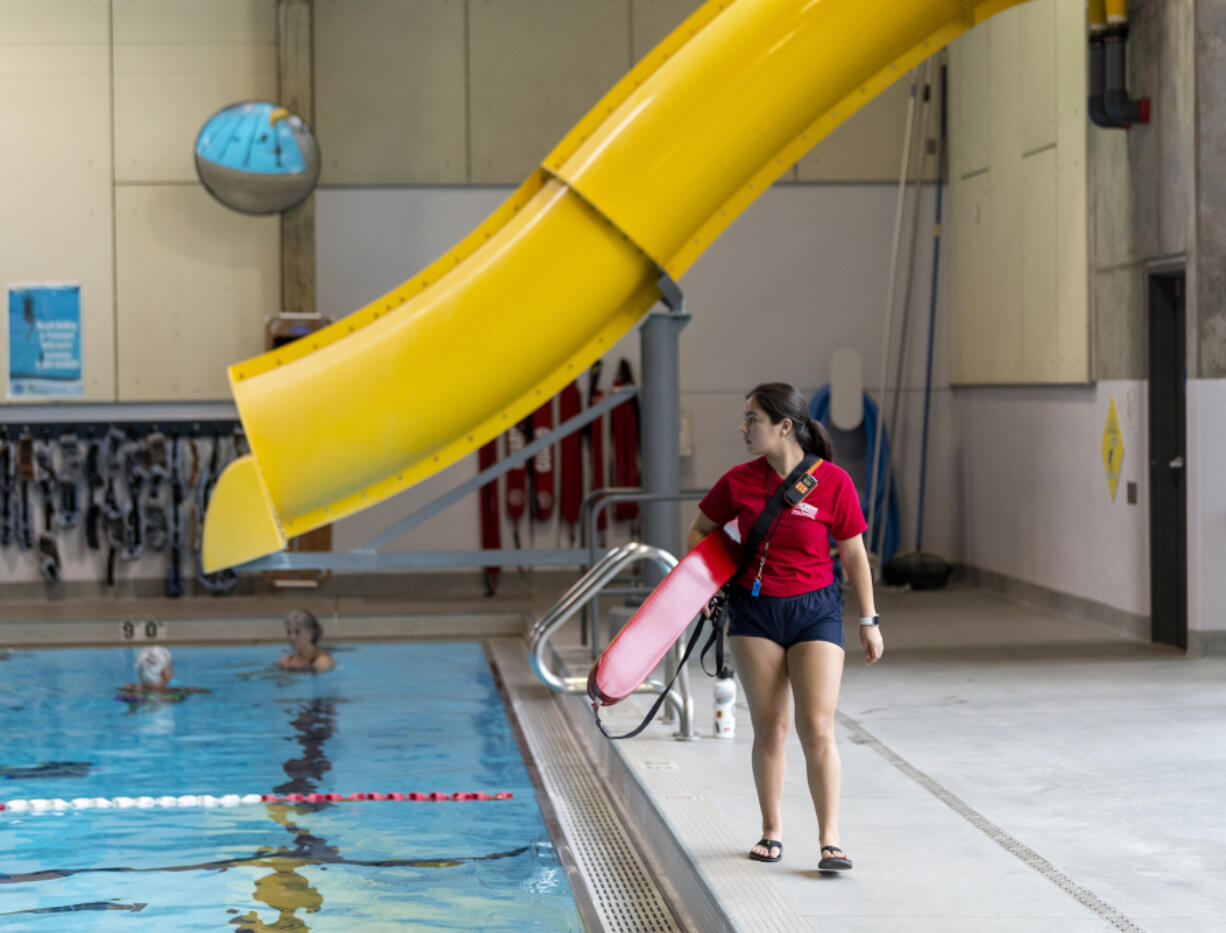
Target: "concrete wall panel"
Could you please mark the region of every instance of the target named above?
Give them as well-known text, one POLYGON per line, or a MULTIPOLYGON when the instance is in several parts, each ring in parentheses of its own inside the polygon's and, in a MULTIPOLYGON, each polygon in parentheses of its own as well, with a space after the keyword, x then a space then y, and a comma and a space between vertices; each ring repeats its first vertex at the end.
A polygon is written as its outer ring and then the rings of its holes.
MULTIPOLYGON (((45 39, 56 39, 55 28, 63 27, 63 40, 45 45, 0 43, 0 126, 10 128, 0 152, 0 295, 10 283, 69 282, 81 284, 84 399, 111 402, 115 395, 109 83, 110 56, 107 19, 98 15, 98 4, 85 1, 49 6, 47 22, 36 21, 28 4, 7 4, 0 8, 7 19, 0 23, 0 38, 33 33, 45 39)), ((0 329, 0 359, 8 360, 7 327, 0 329)))
POLYGON ((315 0, 315 49, 316 129, 323 155, 322 184, 462 184, 468 177, 467 45, 464 0, 356 0, 315 0))
POLYGON ((206 45, 221 43, 275 44, 277 40, 276 0, 210 0, 206 4, 196 0, 116 0, 112 4, 116 44, 183 45, 206 45))
POLYGON ((1024 180, 1021 201, 1021 306, 1026 311, 1020 315, 1022 364, 1026 373, 1033 373, 1039 382, 1059 381, 1059 347, 1053 337, 1057 330, 1060 312, 1058 288, 1058 245, 1056 183, 1056 149, 1050 146, 1023 159, 1024 180))
POLYGON ((990 85, 983 77, 989 75, 988 60, 988 33, 986 29, 974 29, 960 37, 950 48, 950 163, 951 177, 965 177, 988 168, 989 115, 990 85), (977 80, 963 80, 961 75, 975 75, 977 80))
POLYGON ((693 0, 630 0, 631 33, 632 45, 631 53, 633 62, 637 63, 701 5, 693 0))
POLYGON ((264 319, 280 311, 279 219, 244 216, 217 204, 200 186, 124 186, 116 190, 116 264, 117 272, 119 397, 120 401, 229 399, 227 365, 264 351, 264 319))
POLYGON ((1024 155, 1056 144, 1058 107, 1057 98, 1057 52, 1058 44, 1057 0, 1033 0, 1021 7, 1018 35, 1020 45, 1021 111, 1021 148, 1024 155))
POLYGON ((473 0, 469 9, 472 182, 515 184, 528 175, 568 131, 631 66, 630 11, 625 0, 576 0, 562 5, 553 0, 473 0))
POLYGON ((0 6, 0 46, 84 44, 108 43, 110 12, 109 0, 6 0, 0 6))
POLYGON ((114 109, 116 181, 120 182, 198 184, 194 161, 194 147, 200 129, 215 112, 230 104, 249 99, 275 100, 277 88, 277 59, 275 43, 238 42, 222 44, 115 44, 114 109))

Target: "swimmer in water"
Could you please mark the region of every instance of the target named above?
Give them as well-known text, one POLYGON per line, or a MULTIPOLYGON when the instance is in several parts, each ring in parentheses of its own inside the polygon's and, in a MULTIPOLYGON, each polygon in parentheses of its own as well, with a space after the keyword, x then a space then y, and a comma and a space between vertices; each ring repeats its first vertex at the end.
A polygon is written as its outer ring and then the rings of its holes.
POLYGON ((152 692, 166 692, 170 681, 173 676, 174 665, 171 653, 167 648, 159 646, 152 646, 141 649, 135 661, 140 684, 127 684, 124 689, 129 691, 152 692))
POLYGON ((293 651, 280 659, 278 665, 281 669, 293 671, 320 672, 333 669, 334 661, 328 653, 317 645, 322 633, 322 628, 318 620, 311 612, 301 609, 294 609, 288 614, 285 621, 286 637, 293 651))
POLYGON ((207 688, 169 687, 174 670, 173 658, 169 649, 161 646, 152 646, 141 649, 135 661, 140 683, 124 685, 116 699, 130 702, 136 702, 143 699, 160 699, 172 702, 178 702, 195 693, 208 693, 207 688))

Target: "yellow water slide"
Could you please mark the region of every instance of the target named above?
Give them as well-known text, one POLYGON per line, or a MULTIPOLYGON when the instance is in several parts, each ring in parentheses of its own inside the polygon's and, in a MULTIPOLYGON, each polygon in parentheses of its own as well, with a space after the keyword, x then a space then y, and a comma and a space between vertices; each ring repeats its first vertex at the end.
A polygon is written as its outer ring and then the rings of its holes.
POLYGON ((1020 0, 709 0, 645 58, 584 117, 504 205, 441 259, 385 296, 311 336, 229 368, 234 397, 252 452, 229 465, 216 485, 205 521, 203 563, 211 572, 283 549, 288 538, 373 505, 461 459, 551 398, 633 327, 658 299, 661 276, 677 279, 732 221, 802 155, 875 95, 966 30, 1020 0))

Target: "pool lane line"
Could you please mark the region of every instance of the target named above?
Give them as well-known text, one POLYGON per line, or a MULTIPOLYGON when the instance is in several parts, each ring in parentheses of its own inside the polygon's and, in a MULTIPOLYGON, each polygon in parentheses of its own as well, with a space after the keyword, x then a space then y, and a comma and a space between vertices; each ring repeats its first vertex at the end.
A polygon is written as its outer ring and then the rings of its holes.
POLYGON ((1143 928, 1117 908, 1101 899, 1089 889, 1077 883, 1036 852, 966 803, 934 779, 912 765, 866 730, 858 721, 836 710, 836 718, 849 730, 852 743, 868 746, 995 842, 1029 867, 1041 874, 1067 894, 1117 929, 1126 933, 1145 933, 1143 928))
POLYGON ((295 867, 306 865, 341 865, 389 868, 407 867, 420 868, 454 868, 471 862, 490 861, 521 856, 532 849, 530 844, 509 850, 481 855, 412 859, 382 859, 364 860, 333 856, 306 857, 286 852, 260 853, 246 857, 239 857, 192 864, 135 868, 127 866, 105 866, 69 869, 44 869, 40 871, 16 874, 0 872, 0 885, 27 883, 55 880, 79 874, 128 872, 137 873, 176 872, 223 869, 252 866, 266 868, 279 861, 290 862, 295 867))
POLYGON ((28 914, 46 914, 88 911, 126 911, 134 913, 141 911, 148 905, 140 902, 127 904, 111 901, 101 901, 76 904, 37 908, 30 908, 13 911, 0 912, 0 917, 28 914))
POLYGON ((479 802, 512 800, 514 796, 512 792, 506 791, 493 794, 472 791, 449 793, 441 792, 377 793, 359 792, 346 795, 337 793, 224 795, 217 797, 211 795, 151 796, 102 798, 44 799, 16 799, 0 803, 0 810, 15 813, 61 812, 71 810, 102 809, 202 808, 229 807, 262 803, 304 803, 383 801, 398 802, 479 802))

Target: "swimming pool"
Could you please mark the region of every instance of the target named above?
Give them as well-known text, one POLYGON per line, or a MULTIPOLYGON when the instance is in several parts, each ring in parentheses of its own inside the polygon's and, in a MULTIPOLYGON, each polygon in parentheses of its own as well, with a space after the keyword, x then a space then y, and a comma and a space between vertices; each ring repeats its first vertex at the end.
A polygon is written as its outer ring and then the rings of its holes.
POLYGON ((276 671, 280 647, 176 647, 174 685, 210 690, 175 702, 130 703, 116 700, 117 688, 134 680, 132 649, 14 651, 0 665, 0 801, 194 795, 303 794, 326 792, 511 793, 511 799, 470 801, 267 802, 232 806, 171 806, 0 813, 0 927, 7 931, 231 930, 235 931, 582 930, 581 921, 481 644, 472 642, 360 644, 336 650, 337 670, 317 676, 276 671))

